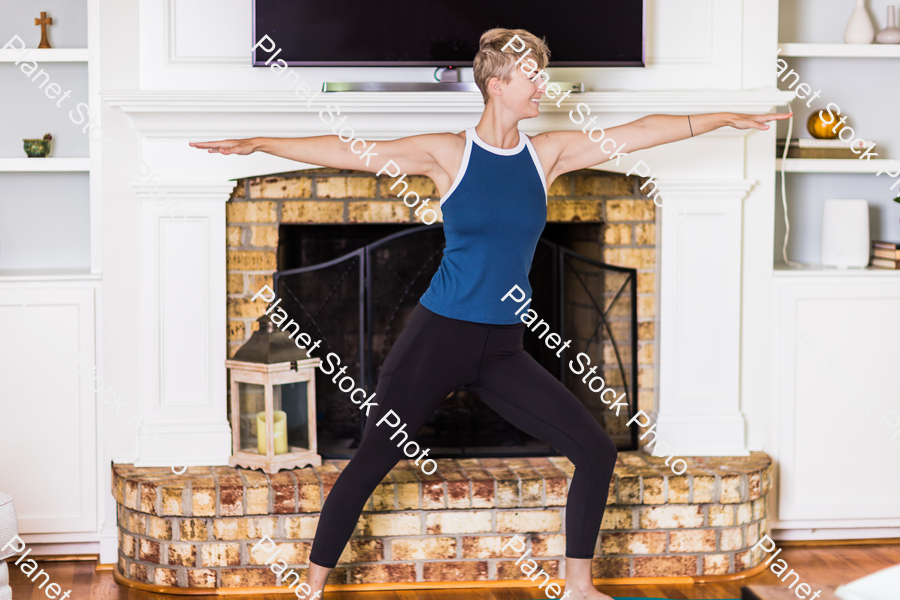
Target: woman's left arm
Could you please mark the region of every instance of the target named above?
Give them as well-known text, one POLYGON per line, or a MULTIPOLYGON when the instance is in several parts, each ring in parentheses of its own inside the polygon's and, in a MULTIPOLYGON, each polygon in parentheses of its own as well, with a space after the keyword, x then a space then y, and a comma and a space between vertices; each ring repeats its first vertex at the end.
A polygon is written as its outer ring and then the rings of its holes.
POLYGON ((542 138, 540 143, 547 146, 550 156, 557 156, 550 169, 550 176, 554 178, 564 173, 594 166, 615 158, 618 164, 617 156, 640 150, 697 136, 725 126, 730 126, 736 129, 757 129, 765 131, 769 129, 768 121, 790 118, 791 113, 753 115, 730 113, 711 113, 697 115, 683 116, 655 114, 647 116, 629 123, 604 130, 600 141, 600 127, 596 128, 591 139, 588 134, 592 131, 588 126, 587 131, 576 130, 548 132, 534 137, 542 138))
POLYGON ((729 126, 738 129, 757 129, 765 131, 769 129, 768 121, 789 118, 791 113, 755 115, 731 113, 710 113, 687 116, 665 115, 660 114, 647 116, 622 126, 610 128, 607 133, 618 141, 625 142, 629 151, 635 151, 697 136, 725 126, 729 126))

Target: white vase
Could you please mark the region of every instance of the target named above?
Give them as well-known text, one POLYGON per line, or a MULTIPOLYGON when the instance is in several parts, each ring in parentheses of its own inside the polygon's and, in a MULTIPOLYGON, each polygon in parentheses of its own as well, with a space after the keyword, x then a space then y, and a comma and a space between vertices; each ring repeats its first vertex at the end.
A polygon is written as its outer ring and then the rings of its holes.
POLYGON ((897 28, 895 22, 895 7, 890 4, 887 8, 887 27, 878 33, 875 40, 880 44, 896 44, 900 43, 900 29, 897 28))
POLYGON ((874 40, 875 34, 874 28, 865 7, 865 0, 857 0, 857 5, 849 21, 846 29, 844 33, 844 42, 848 44, 870 44, 874 40))

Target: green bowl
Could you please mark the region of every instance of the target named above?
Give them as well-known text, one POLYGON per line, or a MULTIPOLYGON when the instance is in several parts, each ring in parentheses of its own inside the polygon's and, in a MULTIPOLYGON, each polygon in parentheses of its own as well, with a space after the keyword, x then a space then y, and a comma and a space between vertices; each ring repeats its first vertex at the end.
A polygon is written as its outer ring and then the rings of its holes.
POLYGON ((46 157, 49 153, 51 140, 39 139, 23 139, 23 143, 24 149, 28 157, 46 157))

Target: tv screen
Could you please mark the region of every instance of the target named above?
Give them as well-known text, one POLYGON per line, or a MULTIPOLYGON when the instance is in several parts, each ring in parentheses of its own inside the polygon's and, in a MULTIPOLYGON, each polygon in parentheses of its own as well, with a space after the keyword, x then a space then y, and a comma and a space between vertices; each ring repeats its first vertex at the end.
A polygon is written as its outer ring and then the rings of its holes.
POLYGON ((550 66, 643 66, 644 14, 643 0, 557 0, 553 2, 529 0, 510 2, 503 0, 381 0, 374 2, 363 0, 254 0, 254 45, 267 34, 274 42, 276 50, 267 53, 260 47, 254 51, 253 66, 262 66, 280 48, 277 58, 292 66, 400 66, 471 67, 482 32, 495 27, 525 29, 546 40, 551 51, 550 66))

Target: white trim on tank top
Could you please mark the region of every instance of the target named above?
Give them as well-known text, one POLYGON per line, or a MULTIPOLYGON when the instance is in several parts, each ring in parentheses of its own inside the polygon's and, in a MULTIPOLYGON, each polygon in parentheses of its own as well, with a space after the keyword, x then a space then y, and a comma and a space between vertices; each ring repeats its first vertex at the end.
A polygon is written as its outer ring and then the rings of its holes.
POLYGON ((526 136, 519 130, 519 143, 513 148, 505 149, 492 146, 483 141, 478 135, 474 126, 468 130, 472 132, 473 141, 478 145, 488 151, 495 154, 507 156, 518 154, 525 144, 526 136))
POLYGON ((519 131, 519 142, 515 148, 509 149, 498 148, 487 144, 478 136, 476 131, 473 127, 466 130, 466 144, 462 161, 457 176, 448 192, 440 200, 440 207, 444 204, 462 181, 470 159, 472 143, 475 143, 489 152, 500 155, 514 155, 521 151, 523 146, 527 146, 529 152, 540 178, 545 194, 545 204, 547 200, 548 189, 542 166, 533 145, 525 134, 519 131))
POLYGON ((456 189, 462 180, 466 171, 469 162, 473 140, 470 131, 474 131, 474 128, 466 130, 466 143, 464 153, 458 173, 450 189, 440 200, 439 204, 441 207, 456 189))
POLYGON ((520 137, 524 138, 530 154, 532 158, 538 173, 545 192, 545 204, 547 201, 548 188, 543 169, 537 154, 529 138, 524 134, 520 132, 520 137))

